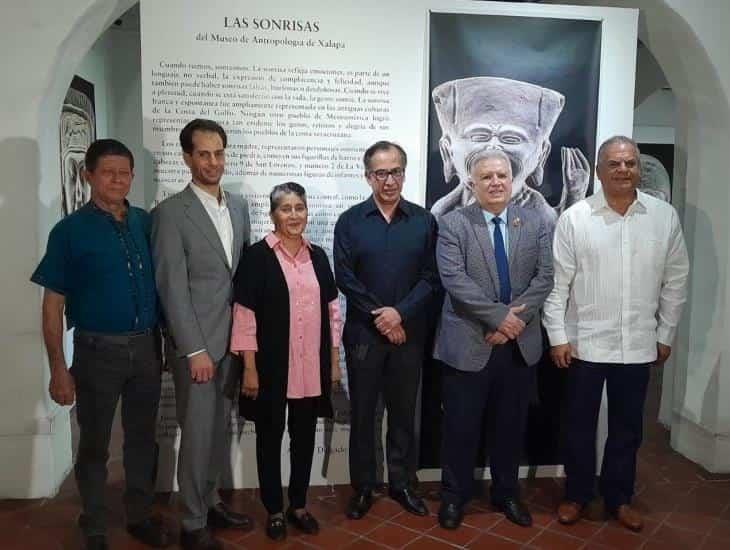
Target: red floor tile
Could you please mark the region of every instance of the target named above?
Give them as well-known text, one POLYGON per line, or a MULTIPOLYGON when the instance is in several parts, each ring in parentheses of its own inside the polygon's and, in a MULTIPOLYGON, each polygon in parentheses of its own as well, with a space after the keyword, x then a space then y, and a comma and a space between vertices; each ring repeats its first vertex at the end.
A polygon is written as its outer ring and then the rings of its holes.
POLYGON ((583 547, 586 541, 566 535, 556 533, 548 530, 544 530, 537 537, 530 541, 529 545, 532 547, 548 550, 577 550, 583 547))
POLYGON ((643 545, 646 539, 638 535, 634 534, 623 528, 606 525, 593 536, 589 541, 604 546, 621 550, 637 549, 643 545))
POLYGON ((455 530, 448 530, 438 526, 435 527, 427 533, 427 535, 457 546, 465 546, 477 538, 481 533, 481 531, 467 525, 462 524, 460 527, 455 530))
POLYGON ((431 529, 437 525, 438 520, 436 515, 430 514, 427 516, 419 516, 405 512, 392 518, 389 521, 420 532, 425 532, 431 529))
POLYGON ((489 530, 490 533, 521 543, 526 543, 535 538, 543 529, 535 526, 529 527, 522 527, 515 524, 510 521, 504 519, 489 530))
POLYGON ((358 537, 358 535, 336 527, 322 528, 318 534, 314 535, 302 535, 299 540, 305 544, 326 550, 338 550, 355 541, 358 537))
POLYGON ((420 536, 417 532, 405 528, 395 524, 385 522, 367 535, 367 538, 390 548, 401 548, 410 543, 420 536))
POLYGON ((492 550, 512 550, 521 548, 521 544, 516 542, 507 540, 489 533, 484 533, 468 545, 468 549, 481 550, 479 549, 492 550))
POLYGON ((456 547, 443 541, 426 536, 423 536, 418 538, 405 547, 408 550, 446 550, 450 549, 452 550, 456 547))
POLYGON ((487 530, 495 526, 496 524, 504 519, 503 514, 495 512, 480 512, 474 513, 465 516, 463 522, 464 524, 478 529, 487 530))
POLYGON ((382 522, 382 518, 376 518, 373 516, 368 515, 358 520, 354 520, 346 518, 343 513, 339 518, 333 520, 332 524, 348 531, 359 535, 363 535, 368 533, 375 529, 382 522))
POLYGON ((547 529, 554 532, 582 539, 588 539, 597 533, 598 530, 603 527, 603 523, 581 520, 571 525, 564 525, 555 520, 550 524, 548 525, 547 529))
POLYGON ((347 550, 381 550, 384 548, 388 548, 366 538, 360 538, 350 545, 346 546, 347 550))
POLYGON ((676 528, 665 524, 660 526, 651 537, 652 542, 657 542, 662 543, 668 548, 699 548, 707 533, 699 533, 676 528))
POLYGON ((387 497, 382 497, 375 500, 370 510, 369 515, 377 516, 384 519, 388 519, 399 514, 405 510, 396 502, 387 497))

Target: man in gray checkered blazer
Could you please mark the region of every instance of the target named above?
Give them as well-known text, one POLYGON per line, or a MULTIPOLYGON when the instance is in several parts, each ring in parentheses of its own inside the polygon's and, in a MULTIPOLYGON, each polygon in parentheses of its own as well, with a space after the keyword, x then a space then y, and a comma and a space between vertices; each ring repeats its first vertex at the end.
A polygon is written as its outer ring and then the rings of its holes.
POLYGON ((443 420, 441 507, 438 518, 443 527, 454 529, 461 524, 464 506, 471 496, 474 466, 486 412, 493 429, 489 430, 490 467, 492 479, 491 499, 493 504, 517 525, 530 526, 532 519, 519 497, 518 472, 530 397, 534 391, 535 367, 543 352, 539 310, 553 286, 551 231, 539 217, 515 205, 508 206, 512 191, 512 170, 508 156, 501 149, 488 148, 475 152, 467 161, 471 184, 477 202, 440 218, 437 248, 437 261, 442 283, 447 293, 437 333, 434 356, 444 363, 442 384, 443 420))

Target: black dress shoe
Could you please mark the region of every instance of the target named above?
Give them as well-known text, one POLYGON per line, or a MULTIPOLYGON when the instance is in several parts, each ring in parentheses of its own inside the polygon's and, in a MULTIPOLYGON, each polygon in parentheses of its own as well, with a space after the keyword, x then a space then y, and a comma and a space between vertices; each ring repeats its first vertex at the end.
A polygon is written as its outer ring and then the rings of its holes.
POLYGON ((107 539, 105 535, 91 535, 86 537, 85 550, 109 550, 107 539))
POLYGON ((516 497, 509 497, 500 501, 492 500, 493 505, 504 513, 505 517, 512 522, 520 526, 527 527, 532 526, 532 518, 526 507, 516 497))
POLYGON ((409 488, 407 488, 400 490, 389 489, 389 497, 397 502, 407 511, 415 515, 424 516, 428 515, 428 510, 423 500, 412 492, 409 488))
POLYGON ((183 550, 223 550, 222 544, 213 537, 210 531, 206 526, 200 529, 189 531, 182 530, 180 534, 180 545, 183 550))
POLYGON ((149 546, 157 548, 164 548, 172 544, 172 537, 170 532, 159 517, 150 517, 140 522, 127 525, 127 530, 133 537, 149 546))
POLYGON ((286 527, 284 519, 280 514, 275 516, 269 516, 266 527, 266 533, 269 538, 276 541, 280 541, 285 539, 287 534, 286 527))
POLYGON ((457 529, 460 525, 463 519, 463 508, 455 504, 450 504, 442 503, 439 509, 438 516, 439 523, 442 528, 452 530, 457 529))
POLYGON ((289 508, 286 513, 286 517, 287 521, 301 531, 307 534, 317 534, 319 531, 319 525, 317 521, 310 513, 306 511, 300 516, 296 514, 293 508, 289 508))
POLYGON ((346 511, 346 516, 351 519, 360 519, 366 515, 372 505, 372 492, 368 490, 356 492, 350 499, 346 511))
POLYGON ((249 531, 253 528, 253 522, 249 516, 235 512, 229 509, 223 502, 220 502, 213 507, 209 509, 207 519, 208 525, 214 528, 218 528, 223 529, 227 528, 238 529, 249 531))

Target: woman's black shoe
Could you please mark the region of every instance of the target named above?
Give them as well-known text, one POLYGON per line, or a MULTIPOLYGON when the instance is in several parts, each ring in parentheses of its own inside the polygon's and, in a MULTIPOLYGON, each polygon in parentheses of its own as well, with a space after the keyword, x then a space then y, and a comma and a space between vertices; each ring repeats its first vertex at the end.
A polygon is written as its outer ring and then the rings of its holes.
POLYGON ((278 516, 269 516, 266 527, 266 533, 269 538, 273 540, 279 541, 285 539, 287 534, 284 519, 282 516, 276 515, 278 516))
POLYGON ((287 521, 301 531, 308 534, 317 534, 319 531, 319 525, 317 521, 309 512, 305 511, 301 516, 297 516, 293 508, 288 508, 286 515, 287 521))

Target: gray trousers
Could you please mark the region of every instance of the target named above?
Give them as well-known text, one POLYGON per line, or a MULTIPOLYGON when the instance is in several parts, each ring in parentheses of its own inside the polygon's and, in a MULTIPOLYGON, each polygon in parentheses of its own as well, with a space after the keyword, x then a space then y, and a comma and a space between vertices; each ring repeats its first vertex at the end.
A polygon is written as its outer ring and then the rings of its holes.
POLYGON ((227 435, 233 396, 240 376, 240 362, 229 354, 215 364, 215 376, 207 383, 195 383, 191 378, 187 357, 176 358, 171 366, 174 380, 178 423, 182 429, 177 474, 182 512, 182 527, 186 532, 206 527, 208 510, 220 501, 218 494, 218 482, 223 467, 226 463, 227 435))

